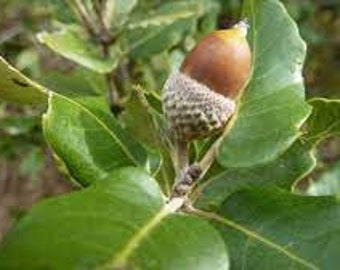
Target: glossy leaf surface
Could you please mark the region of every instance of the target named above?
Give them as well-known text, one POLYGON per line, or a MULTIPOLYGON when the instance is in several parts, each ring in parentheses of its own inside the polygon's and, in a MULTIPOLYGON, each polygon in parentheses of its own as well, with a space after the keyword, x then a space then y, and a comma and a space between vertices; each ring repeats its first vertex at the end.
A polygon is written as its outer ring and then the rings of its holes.
POLYGON ((214 228, 207 222, 198 218, 172 212, 176 209, 176 204, 166 206, 156 182, 139 169, 131 168, 125 168, 117 171, 105 181, 99 182, 87 189, 57 198, 48 200, 34 207, 30 213, 20 221, 8 235, 0 249, 0 269, 19 269, 24 265, 26 269, 129 269, 162 270, 184 269, 201 270, 209 269, 222 270, 227 270, 229 265, 226 249, 222 239, 214 228))

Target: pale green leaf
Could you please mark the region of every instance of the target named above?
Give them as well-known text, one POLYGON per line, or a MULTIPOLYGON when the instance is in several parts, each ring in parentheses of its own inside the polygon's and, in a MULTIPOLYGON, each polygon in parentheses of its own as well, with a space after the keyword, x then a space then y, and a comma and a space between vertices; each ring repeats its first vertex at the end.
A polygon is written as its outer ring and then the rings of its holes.
POLYGON ((129 19, 129 15, 137 4, 139 0, 109 0, 105 2, 105 6, 103 18, 104 18, 104 22, 107 28, 113 28, 122 26, 129 19))
POLYGON ((105 57, 99 49, 100 48, 99 44, 96 44, 88 38, 86 33, 81 29, 76 27, 70 26, 64 26, 60 31, 48 33, 49 32, 43 32, 39 33, 37 37, 40 42, 44 44, 57 53, 68 59, 77 63, 98 73, 107 73, 113 70, 117 66, 118 62, 118 53, 112 48, 112 57, 105 57))
POLYGON ((20 103, 27 104, 45 104, 47 100, 47 89, 40 85, 34 82, 21 73, 7 62, 5 59, 0 56, 0 99, 7 101, 20 103))

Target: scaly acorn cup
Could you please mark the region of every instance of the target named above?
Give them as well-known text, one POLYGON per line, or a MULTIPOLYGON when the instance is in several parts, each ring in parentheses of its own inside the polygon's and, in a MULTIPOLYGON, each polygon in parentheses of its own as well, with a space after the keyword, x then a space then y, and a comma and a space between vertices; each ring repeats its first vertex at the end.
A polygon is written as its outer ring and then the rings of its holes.
POLYGON ((246 37, 248 25, 242 21, 230 29, 214 31, 202 39, 188 54, 181 65, 180 70, 171 73, 164 86, 162 94, 163 108, 170 125, 170 129, 177 139, 183 141, 187 141, 204 138, 223 130, 231 116, 235 111, 236 104, 235 100, 246 82, 249 76, 251 68, 251 52, 246 37))

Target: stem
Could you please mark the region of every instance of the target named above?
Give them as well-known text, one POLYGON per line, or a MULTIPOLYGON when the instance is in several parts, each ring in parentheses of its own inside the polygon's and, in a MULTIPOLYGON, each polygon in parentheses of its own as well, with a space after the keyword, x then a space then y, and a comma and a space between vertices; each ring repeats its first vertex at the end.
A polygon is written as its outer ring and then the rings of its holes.
POLYGON ((179 180, 182 176, 184 172, 188 167, 189 166, 188 149, 188 142, 178 139, 176 139, 175 150, 176 148, 176 164, 175 169, 176 167, 176 172, 177 178, 176 176, 175 184, 178 183, 179 180))
MULTIPOLYGON (((91 18, 89 12, 80 0, 68 0, 67 2, 70 7, 76 14, 80 22, 87 31, 91 38, 99 43, 102 51, 103 58, 107 59, 111 57, 110 52, 110 47, 115 39, 111 34, 109 30, 105 25, 103 17, 103 13, 105 4, 105 1, 97 0, 92 0, 92 9, 95 14, 95 18, 91 18)), ((109 72, 104 75, 106 80, 108 95, 109 105, 111 110, 114 114, 118 114, 120 111, 120 107, 118 104, 119 96, 116 85, 115 81, 115 77, 113 73, 109 72)))
POLYGON ((107 84, 108 90, 107 89, 108 93, 109 105, 111 110, 114 110, 117 105, 116 101, 120 98, 119 97, 118 93, 114 79, 113 73, 106 73, 105 76, 107 84))
POLYGON ((121 89, 123 89, 125 94, 128 95, 132 94, 131 93, 132 85, 130 75, 128 69, 128 63, 129 65, 128 59, 125 58, 120 61, 122 63, 118 66, 117 70, 117 74, 116 72, 118 78, 121 83, 121 89))
MULTIPOLYGON (((99 32, 99 40, 103 47, 108 47, 112 44, 113 40, 114 40, 109 30, 106 26, 104 22, 103 14, 104 12, 104 2, 99 0, 92 0, 93 8, 95 12, 96 17, 99 24, 100 31, 99 32)), ((105 52, 104 56, 108 56, 107 55, 109 51, 107 48, 105 48, 105 52)))
POLYGON ((87 11, 82 2, 78 0, 68 0, 67 2, 70 7, 74 12, 78 18, 80 22, 84 27, 87 31, 91 37, 97 37, 96 28, 93 23, 90 19, 90 16, 87 11))

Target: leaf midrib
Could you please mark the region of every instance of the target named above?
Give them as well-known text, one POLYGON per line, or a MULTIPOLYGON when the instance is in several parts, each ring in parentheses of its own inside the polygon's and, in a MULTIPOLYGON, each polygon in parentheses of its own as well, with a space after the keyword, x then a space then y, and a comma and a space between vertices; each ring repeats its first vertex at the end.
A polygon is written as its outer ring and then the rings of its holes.
POLYGON ((230 227, 246 235, 248 238, 256 240, 269 247, 286 256, 297 263, 314 270, 321 270, 317 266, 310 262, 302 258, 291 251, 281 246, 273 241, 262 235, 257 232, 245 227, 245 226, 227 218, 219 215, 215 213, 202 211, 197 209, 196 214, 199 216, 204 217, 221 224, 224 226, 230 227))
POLYGON ((160 210, 147 222, 129 239, 119 253, 115 252, 111 258, 103 265, 97 269, 126 269, 123 267, 126 267, 128 260, 134 251, 138 248, 140 244, 145 238, 147 236, 159 225, 164 218, 171 214, 176 212, 183 204, 183 198, 179 198, 177 199, 171 199, 168 203, 164 204, 160 210))

